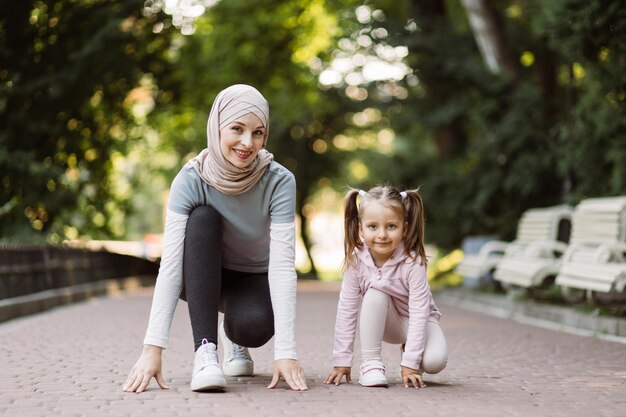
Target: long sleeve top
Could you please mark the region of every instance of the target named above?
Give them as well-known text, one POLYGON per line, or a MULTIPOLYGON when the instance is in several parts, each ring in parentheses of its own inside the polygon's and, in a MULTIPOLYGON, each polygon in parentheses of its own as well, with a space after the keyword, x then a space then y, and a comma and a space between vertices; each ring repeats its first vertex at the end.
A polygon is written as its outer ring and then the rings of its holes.
POLYGON ((296 293, 295 252, 295 179, 293 174, 273 160, 259 181, 251 190, 239 195, 225 195, 203 181, 189 163, 182 168, 172 184, 167 210, 161 264, 154 292, 149 322, 144 343, 167 348, 173 315, 183 286, 182 267, 186 225, 189 214, 196 206, 211 205, 221 214, 223 223, 222 254, 222 266, 229 269, 246 272, 267 272, 274 315, 275 341, 275 359, 297 359, 295 344, 295 315, 296 293))
POLYGON ((421 362, 426 340, 426 328, 428 320, 439 321, 441 315, 434 302, 426 274, 426 266, 420 264, 420 258, 413 259, 404 254, 404 247, 400 245, 389 260, 379 269, 375 264, 366 246, 355 252, 352 259, 353 263, 348 263, 343 280, 338 305, 335 329, 334 355, 334 366, 352 367, 354 343, 359 306, 362 296, 372 287, 391 296, 392 303, 401 317, 406 317, 409 321, 407 339, 401 362, 402 366, 418 369, 421 362))

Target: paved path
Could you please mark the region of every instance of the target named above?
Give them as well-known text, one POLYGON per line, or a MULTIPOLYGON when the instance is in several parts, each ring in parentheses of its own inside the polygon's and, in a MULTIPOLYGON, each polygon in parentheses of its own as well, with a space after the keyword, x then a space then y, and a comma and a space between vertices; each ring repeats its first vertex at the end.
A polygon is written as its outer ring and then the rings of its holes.
POLYGON ((283 381, 277 390, 265 389, 270 380, 272 345, 252 350, 258 375, 250 378, 230 379, 226 393, 194 393, 189 388, 192 359, 191 333, 185 303, 179 303, 173 324, 170 347, 164 357, 164 371, 170 390, 159 390, 153 381, 150 390, 142 394, 124 393, 121 387, 131 366, 139 355, 151 300, 150 290, 95 299, 0 325, 0 415, 13 417, 62 416, 92 417, 105 416, 342 416, 533 416, 602 417, 626 415, 626 344, 561 333, 462 310, 442 302, 438 303, 444 315, 442 323, 450 348, 450 364, 441 374, 425 378, 429 388, 419 390, 403 388, 400 383, 398 346, 385 345, 383 352, 391 384, 388 389, 360 387, 356 382, 339 386, 326 386, 321 382, 331 367, 332 339, 338 286, 304 282, 299 289, 297 348, 305 368, 310 389, 306 392, 288 392, 283 381))

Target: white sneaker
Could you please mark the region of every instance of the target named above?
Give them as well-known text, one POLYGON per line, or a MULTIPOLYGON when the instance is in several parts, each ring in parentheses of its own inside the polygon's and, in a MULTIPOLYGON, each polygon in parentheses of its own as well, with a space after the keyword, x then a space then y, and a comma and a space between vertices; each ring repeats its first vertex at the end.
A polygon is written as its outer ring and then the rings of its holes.
POLYGON ((240 346, 229 340, 226 335, 223 321, 220 326, 220 337, 224 352, 223 369, 225 375, 233 377, 250 376, 254 376, 254 363, 250 355, 248 348, 240 346))
POLYGON ((203 339, 201 347, 195 352, 194 364, 191 383, 191 390, 196 391, 223 390, 226 386, 226 381, 218 360, 217 349, 216 344, 207 342, 207 339, 203 339))
POLYGON ((379 360, 375 359, 371 359, 363 362, 360 368, 360 374, 359 381, 360 385, 368 387, 387 387, 388 383, 385 374, 385 369, 384 364, 379 360))

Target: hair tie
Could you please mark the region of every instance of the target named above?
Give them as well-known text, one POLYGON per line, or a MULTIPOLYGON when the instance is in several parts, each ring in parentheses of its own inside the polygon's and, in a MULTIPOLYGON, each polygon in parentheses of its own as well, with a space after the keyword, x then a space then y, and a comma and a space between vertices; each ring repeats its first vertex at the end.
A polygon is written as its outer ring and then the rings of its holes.
POLYGON ((361 198, 362 198, 368 193, 363 190, 359 190, 358 193, 361 198))
POLYGON ((407 193, 405 191, 401 191, 403 192, 400 192, 400 194, 402 198, 402 200, 405 200, 407 196, 407 193))

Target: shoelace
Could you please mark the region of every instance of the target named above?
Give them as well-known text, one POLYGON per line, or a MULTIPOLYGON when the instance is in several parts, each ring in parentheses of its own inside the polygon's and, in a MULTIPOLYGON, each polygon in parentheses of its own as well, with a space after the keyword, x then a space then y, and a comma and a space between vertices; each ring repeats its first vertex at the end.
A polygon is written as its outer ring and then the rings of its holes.
POLYGON ((230 344, 230 360, 241 359, 250 360, 249 354, 246 350, 246 348, 236 344, 231 341, 230 344))
POLYGON ((207 339, 202 339, 202 346, 198 349, 201 350, 200 355, 198 355, 199 369, 202 369, 209 366, 218 366, 217 356, 216 352, 210 350, 208 346, 209 343, 207 339))

